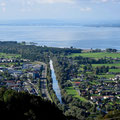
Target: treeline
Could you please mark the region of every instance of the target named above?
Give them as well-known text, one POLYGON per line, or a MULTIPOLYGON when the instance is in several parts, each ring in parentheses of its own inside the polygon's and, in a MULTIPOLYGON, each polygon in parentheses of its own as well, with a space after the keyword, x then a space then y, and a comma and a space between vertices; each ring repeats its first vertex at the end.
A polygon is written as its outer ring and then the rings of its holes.
POLYGON ((113 62, 112 58, 106 58, 108 57, 96 59, 85 57, 79 56, 75 56, 77 57, 72 58, 74 57, 70 57, 69 59, 74 60, 76 60, 78 64, 104 64, 109 63, 107 64, 112 64, 113 62))
POLYGON ((117 52, 117 49, 108 48, 107 47, 106 52, 113 52, 113 53, 117 52))
POLYGON ((98 66, 94 68, 94 66, 93 68, 91 64, 86 64, 88 65, 84 65, 83 68, 83 73, 85 73, 87 71, 95 72, 93 73, 96 74, 96 75, 109 72, 110 67, 111 68, 115 68, 112 66, 113 67, 105 66, 99 66, 98 68, 98 66))
POLYGON ((93 49, 91 48, 90 52, 101 52, 105 51, 106 52, 111 52, 109 53, 113 52, 113 53, 117 52, 117 49, 108 48, 105 50, 97 49, 93 49))
POLYGON ((94 72, 96 75, 109 72, 109 66, 105 67, 107 66, 102 66, 100 67, 96 67, 94 72))
POLYGON ((0 52, 7 53, 16 54, 20 54, 22 57, 23 58, 29 59, 33 61, 37 60, 41 61, 46 62, 49 60, 48 57, 51 54, 49 53, 58 54, 63 54, 76 53, 80 53, 81 51, 81 49, 69 48, 56 48, 44 46, 45 47, 40 46, 30 45, 25 45, 20 43, 9 41, 11 42, 0 42, 0 52))

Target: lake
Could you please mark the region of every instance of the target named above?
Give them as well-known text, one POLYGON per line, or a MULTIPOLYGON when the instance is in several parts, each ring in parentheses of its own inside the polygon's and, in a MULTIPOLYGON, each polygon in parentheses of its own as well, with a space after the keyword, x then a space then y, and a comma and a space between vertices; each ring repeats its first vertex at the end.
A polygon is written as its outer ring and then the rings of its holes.
POLYGON ((35 42, 39 44, 37 45, 43 46, 45 45, 50 47, 70 47, 72 46, 76 48, 85 48, 83 49, 92 48, 99 48, 103 49, 108 48, 113 48, 120 49, 119 44, 120 46, 120 28, 118 27, 94 27, 68 26, 10 26, 4 25, 6 26, 1 25, 0 28, 0 41, 16 41, 20 42, 22 41, 31 42, 35 42))

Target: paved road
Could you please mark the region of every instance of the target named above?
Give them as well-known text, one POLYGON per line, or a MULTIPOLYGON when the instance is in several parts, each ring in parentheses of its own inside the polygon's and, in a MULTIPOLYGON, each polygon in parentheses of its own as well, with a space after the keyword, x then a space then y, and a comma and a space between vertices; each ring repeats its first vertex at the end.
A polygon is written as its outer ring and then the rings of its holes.
POLYGON ((46 99, 50 100, 50 98, 47 88, 47 78, 46 80, 47 72, 47 65, 44 63, 40 63, 44 66, 44 70, 42 72, 42 78, 40 80, 40 85, 41 93, 43 98, 46 99))
POLYGON ((40 85, 42 96, 45 100, 46 99, 50 100, 50 98, 47 88, 47 80, 45 79, 41 79, 40 85))

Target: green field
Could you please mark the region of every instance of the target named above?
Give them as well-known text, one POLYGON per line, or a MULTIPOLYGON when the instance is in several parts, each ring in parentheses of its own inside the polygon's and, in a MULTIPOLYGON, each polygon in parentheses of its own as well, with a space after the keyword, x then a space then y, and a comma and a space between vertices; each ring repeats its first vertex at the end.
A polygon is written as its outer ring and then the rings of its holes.
POLYGON ((120 53, 111 53, 103 52, 100 52, 96 53, 74 53, 68 56, 69 57, 73 57, 80 56, 84 57, 97 58, 111 57, 114 58, 120 58, 120 53))
POLYGON ((111 66, 120 67, 120 63, 114 63, 112 64, 92 64, 93 67, 97 67, 98 65, 98 67, 102 66, 106 66, 113 67, 111 66))
POLYGON ((87 100, 83 97, 79 96, 78 92, 72 87, 66 87, 66 89, 65 89, 68 95, 72 95, 70 96, 80 99, 82 101, 87 102, 87 100))
POLYGON ((110 69, 109 72, 120 73, 120 69, 110 69))
POLYGON ((116 76, 112 74, 102 74, 100 75, 96 75, 97 77, 102 78, 107 78, 105 79, 113 78, 116 76))
POLYGON ((0 53, 0 58, 18 58, 22 56, 18 54, 12 54, 0 53))

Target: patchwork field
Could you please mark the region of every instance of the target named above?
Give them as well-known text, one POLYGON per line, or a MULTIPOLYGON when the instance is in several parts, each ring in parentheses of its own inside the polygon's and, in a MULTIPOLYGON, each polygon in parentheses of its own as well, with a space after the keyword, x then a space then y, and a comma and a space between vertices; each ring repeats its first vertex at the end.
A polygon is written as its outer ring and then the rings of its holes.
POLYGON ((66 90, 67 94, 73 96, 71 97, 75 97, 81 100, 82 101, 87 102, 87 100, 83 97, 79 96, 78 92, 76 92, 78 91, 73 88, 75 87, 66 87, 66 90))

